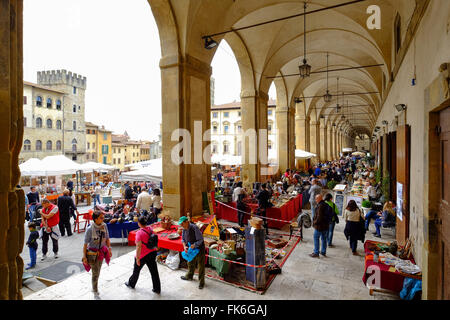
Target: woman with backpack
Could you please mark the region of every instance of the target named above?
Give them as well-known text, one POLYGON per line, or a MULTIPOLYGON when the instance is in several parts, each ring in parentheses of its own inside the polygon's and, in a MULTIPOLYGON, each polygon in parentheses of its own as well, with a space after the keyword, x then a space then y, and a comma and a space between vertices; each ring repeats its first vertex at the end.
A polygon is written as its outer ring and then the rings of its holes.
POLYGON ((152 291, 157 294, 160 294, 161 288, 159 275, 156 262, 157 248, 156 239, 150 226, 147 226, 147 218, 141 215, 138 220, 138 224, 140 228, 136 234, 136 254, 133 273, 129 279, 125 284, 128 287, 134 289, 139 277, 140 272, 143 266, 147 265, 151 274, 153 285, 152 291))

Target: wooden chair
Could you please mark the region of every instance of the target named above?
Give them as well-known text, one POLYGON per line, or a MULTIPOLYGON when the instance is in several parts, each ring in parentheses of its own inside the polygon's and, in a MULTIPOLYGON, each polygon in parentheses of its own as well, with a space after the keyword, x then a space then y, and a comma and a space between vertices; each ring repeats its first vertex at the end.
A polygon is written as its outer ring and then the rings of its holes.
POLYGON ((74 231, 72 232, 82 233, 80 232, 85 232, 88 225, 90 225, 90 221, 92 221, 92 216, 93 210, 89 210, 88 212, 84 213, 78 213, 74 224, 74 231), (81 224, 84 223, 84 227, 82 228, 80 228, 80 224, 81 224))

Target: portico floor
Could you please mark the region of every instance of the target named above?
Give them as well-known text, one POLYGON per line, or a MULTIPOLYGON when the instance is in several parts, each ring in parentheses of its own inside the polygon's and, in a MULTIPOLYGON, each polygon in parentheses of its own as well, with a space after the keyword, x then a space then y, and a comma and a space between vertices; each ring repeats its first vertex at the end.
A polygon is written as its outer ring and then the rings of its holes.
MULTIPOLYGON (((180 276, 184 274, 183 270, 173 271, 167 267, 158 264, 162 290, 161 295, 153 294, 151 278, 147 268, 143 269, 135 290, 126 287, 124 283, 130 276, 132 272, 135 251, 123 255, 112 260, 109 266, 104 263, 101 271, 99 283, 99 296, 95 297, 91 290, 91 273, 86 273, 84 270, 57 284, 26 296, 26 300, 86 300, 98 299, 107 300, 172 300, 176 299, 203 300, 312 300, 360 300, 399 299, 395 296, 379 293, 370 296, 369 291, 364 285, 362 281, 364 262, 362 243, 358 243, 360 256, 353 256, 343 233, 344 223, 341 222, 336 228, 334 236, 334 247, 327 250, 327 258, 314 259, 308 256, 313 251, 312 229, 304 229, 304 241, 299 243, 286 262, 281 274, 277 276, 265 294, 261 295, 241 289, 216 281, 207 278, 204 290, 197 289, 198 283, 196 275, 193 282, 180 280, 180 276)), ((393 240, 391 232, 385 231, 382 240, 387 241, 393 240)), ((370 233, 366 234, 368 239, 378 239, 373 237, 371 232, 375 230, 372 223, 370 233)))

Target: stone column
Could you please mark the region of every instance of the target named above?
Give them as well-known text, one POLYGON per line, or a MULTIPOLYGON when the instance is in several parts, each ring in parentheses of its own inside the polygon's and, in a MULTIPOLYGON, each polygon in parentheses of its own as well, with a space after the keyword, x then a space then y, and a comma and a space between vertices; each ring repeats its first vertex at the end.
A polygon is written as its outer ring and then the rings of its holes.
POLYGON ((14 0, 10 1, 0 0, 0 128, 2 139, 0 139, 0 278, 0 300, 13 300, 22 299, 22 294, 20 290, 22 286, 23 261, 20 255, 24 245, 25 201, 23 190, 15 187, 19 184, 20 172, 18 165, 19 154, 22 148, 23 132, 23 25, 22 17, 23 13, 23 0, 14 0))
MULTIPOLYGON (((267 108, 268 96, 261 92, 241 92, 241 107, 243 135, 242 140, 243 141, 242 166, 241 178, 244 186, 251 190, 253 182, 260 182, 267 166, 268 161, 267 156, 268 149, 267 144, 268 135, 267 130, 268 126, 267 113, 267 108)), ((278 132, 281 128, 277 128, 278 132)))
POLYGON ((329 123, 327 129, 327 161, 328 159, 330 161, 334 159, 333 152, 333 146, 332 129, 332 125, 333 124, 329 123))
POLYGON ((310 123, 310 152, 317 155, 317 157, 312 159, 314 163, 318 163, 320 159, 320 123, 317 121, 311 120, 310 123))
POLYGON ((320 160, 322 163, 327 161, 328 159, 327 151, 328 145, 327 147, 328 142, 327 137, 327 129, 326 120, 323 118, 321 118, 320 121, 320 160))
POLYGON ((333 142, 334 154, 336 159, 339 158, 338 147, 338 131, 337 127, 333 127, 333 142))
POLYGON ((211 173, 211 167, 203 161, 203 151, 205 150, 205 160, 210 161, 210 148, 206 148, 211 142, 203 141, 211 138, 204 133, 210 128, 210 84, 211 66, 186 54, 186 57, 176 56, 169 56, 161 59, 160 64, 162 79, 162 137, 163 183, 164 193, 163 198, 164 210, 169 212, 173 218, 177 218, 190 212, 194 215, 202 213, 203 207, 202 192, 209 192, 211 187, 210 179, 211 173))
POLYGON ((294 120, 295 118, 294 113, 294 109, 287 106, 278 106, 277 104, 276 111, 277 133, 277 145, 278 159, 279 169, 284 173, 286 169, 295 167, 295 156, 294 133, 294 120))
POLYGON ((310 120, 309 118, 305 118, 301 116, 296 116, 295 119, 295 124, 296 148, 302 150, 306 151, 310 151, 310 123, 309 125, 310 120))

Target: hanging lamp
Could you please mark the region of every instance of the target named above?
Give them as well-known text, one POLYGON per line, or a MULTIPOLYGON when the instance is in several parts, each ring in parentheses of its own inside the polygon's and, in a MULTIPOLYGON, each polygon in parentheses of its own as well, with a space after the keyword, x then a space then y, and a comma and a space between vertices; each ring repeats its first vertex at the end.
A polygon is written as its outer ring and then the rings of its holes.
POLYGON ((340 113, 341 109, 340 105, 339 104, 339 77, 337 77, 337 100, 336 113, 340 113))
POLYGON ((303 29, 304 35, 304 54, 303 65, 299 66, 299 72, 301 77, 303 78, 310 77, 311 73, 311 67, 308 63, 307 65, 306 54, 306 11, 307 5, 305 1, 304 6, 304 31, 303 29))
POLYGON ((328 88, 329 80, 328 74, 329 58, 329 53, 327 53, 327 87, 326 94, 324 96, 324 100, 326 103, 330 103, 332 99, 332 95, 329 92, 329 86, 328 88))

